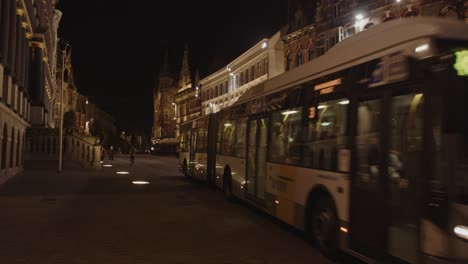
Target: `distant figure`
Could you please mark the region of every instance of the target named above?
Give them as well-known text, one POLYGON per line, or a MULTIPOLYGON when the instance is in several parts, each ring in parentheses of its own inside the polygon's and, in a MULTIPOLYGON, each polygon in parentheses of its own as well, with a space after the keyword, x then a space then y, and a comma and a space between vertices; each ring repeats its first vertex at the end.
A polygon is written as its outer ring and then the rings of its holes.
POLYGON ((106 153, 104 148, 102 146, 101 148, 101 160, 102 162, 105 158, 105 153, 106 153))
POLYGON ((131 147, 130 150, 130 164, 132 165, 134 164, 135 156, 135 151, 134 147, 131 147))
POLYGON ((109 152, 109 160, 113 160, 114 154, 113 146, 111 146, 109 152))

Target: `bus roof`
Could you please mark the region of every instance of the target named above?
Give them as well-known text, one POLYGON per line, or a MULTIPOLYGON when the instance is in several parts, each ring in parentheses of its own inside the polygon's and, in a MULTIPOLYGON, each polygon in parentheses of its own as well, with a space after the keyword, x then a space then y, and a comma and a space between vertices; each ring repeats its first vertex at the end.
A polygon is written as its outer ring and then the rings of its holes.
POLYGON ((404 18, 379 24, 364 31, 356 34, 338 43, 322 56, 315 59, 291 70, 268 80, 264 84, 263 89, 251 89, 239 98, 235 105, 238 105, 257 98, 299 85, 326 75, 332 73, 375 59, 379 58, 391 53, 398 51, 398 45, 412 41, 425 38, 442 38, 449 39, 468 40, 468 25, 461 21, 444 18, 429 18, 420 17, 416 18, 404 18))

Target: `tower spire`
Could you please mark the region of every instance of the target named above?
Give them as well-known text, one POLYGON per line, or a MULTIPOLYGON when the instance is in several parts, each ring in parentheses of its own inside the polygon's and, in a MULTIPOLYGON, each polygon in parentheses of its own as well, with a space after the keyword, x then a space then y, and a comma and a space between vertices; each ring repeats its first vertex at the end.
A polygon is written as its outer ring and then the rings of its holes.
POLYGON ((191 86, 191 80, 189 64, 188 57, 188 46, 186 43, 185 46, 182 64, 179 82, 179 88, 182 89, 190 88, 191 86))

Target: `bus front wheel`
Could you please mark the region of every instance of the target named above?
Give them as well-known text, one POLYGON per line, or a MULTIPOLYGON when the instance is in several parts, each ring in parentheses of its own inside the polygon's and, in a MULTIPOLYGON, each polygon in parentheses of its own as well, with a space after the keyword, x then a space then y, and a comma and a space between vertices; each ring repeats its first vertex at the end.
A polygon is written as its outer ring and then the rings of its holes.
POLYGON ((337 230, 338 223, 337 218, 336 208, 332 199, 329 196, 323 195, 318 198, 313 207, 313 210, 310 225, 311 229, 312 237, 316 245, 320 250, 323 254, 330 258, 335 258, 337 254, 338 233, 337 230))

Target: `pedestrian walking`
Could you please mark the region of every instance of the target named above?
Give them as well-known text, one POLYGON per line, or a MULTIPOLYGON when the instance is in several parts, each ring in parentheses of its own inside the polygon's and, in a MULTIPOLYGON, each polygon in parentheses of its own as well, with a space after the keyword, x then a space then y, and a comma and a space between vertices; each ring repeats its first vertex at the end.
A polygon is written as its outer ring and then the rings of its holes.
POLYGON ((109 160, 113 160, 114 154, 113 146, 111 146, 109 152, 109 160))

